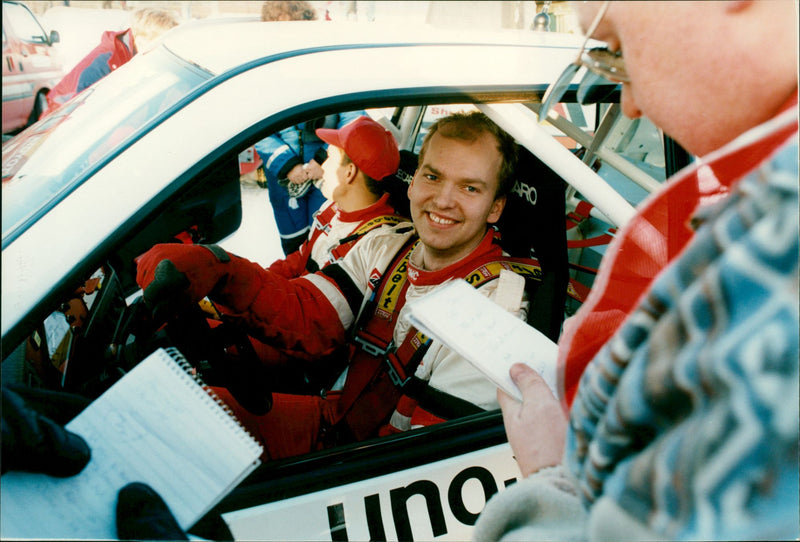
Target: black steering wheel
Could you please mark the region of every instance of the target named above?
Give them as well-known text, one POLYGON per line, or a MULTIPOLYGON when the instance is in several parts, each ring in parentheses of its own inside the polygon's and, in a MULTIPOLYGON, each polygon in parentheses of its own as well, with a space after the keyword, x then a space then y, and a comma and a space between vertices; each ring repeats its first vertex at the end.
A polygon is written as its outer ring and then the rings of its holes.
POLYGON ((247 333, 233 322, 223 315, 220 325, 212 326, 207 315, 197 304, 180 310, 167 319, 166 325, 163 329, 172 345, 178 348, 188 361, 193 364, 207 384, 227 388, 241 406, 253 414, 260 415, 266 414, 272 408, 272 397, 266 369, 259 359, 247 333))

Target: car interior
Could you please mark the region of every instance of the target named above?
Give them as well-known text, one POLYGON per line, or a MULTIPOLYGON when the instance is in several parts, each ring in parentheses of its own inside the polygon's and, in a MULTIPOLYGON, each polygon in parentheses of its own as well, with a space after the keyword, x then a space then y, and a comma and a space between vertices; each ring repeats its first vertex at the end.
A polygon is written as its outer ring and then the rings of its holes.
MULTIPOLYGON (((141 225, 120 234, 111 244, 101 266, 88 270, 85 277, 66 288, 47 316, 31 325, 24 340, 5 352, 2 367, 4 380, 97 397, 157 347, 176 346, 210 385, 225 380, 226 348, 236 344, 246 364, 259 364, 244 331, 224 324, 211 330, 208 323, 214 312, 199 306, 162 326, 155 324, 135 282, 137 257, 156 243, 173 242, 214 244, 236 232, 242 222, 242 192, 238 156, 270 132, 259 131, 248 134, 187 174, 180 184, 185 188, 144 210, 141 225)), ((517 186, 509 198, 499 225, 504 249, 512 256, 537 258, 542 274, 529 291, 531 302, 528 323, 556 341, 565 317, 569 315, 568 286, 579 268, 568 245, 567 203, 574 192, 559 175, 523 146, 517 173, 517 186)), ((402 434, 279 462, 263 466, 218 506, 217 510, 234 509, 257 498, 265 499, 263 483, 270 483, 270 501, 301 493, 310 482, 302 475, 323 463, 343 480, 414 463, 422 453, 426 461, 451 454, 454 448, 501 443, 505 439, 499 411, 478 414, 402 434), (375 445, 389 455, 402 451, 403 458, 389 465, 382 464, 375 445), (349 466, 340 465, 344 453, 349 466)), ((464 105, 420 102, 415 104, 367 110, 395 134, 407 162, 413 164, 427 128, 437 116, 464 105)), ((599 104, 585 131, 596 132, 608 104, 599 104)), ((570 140, 570 150, 585 160, 588 153, 585 141, 570 140)), ((402 198, 408 178, 398 178, 394 189, 402 198)), ((603 161, 594 156, 590 165, 597 171, 603 161)), ((297 122, 296 117, 284 121, 279 129, 297 122)), ((241 385, 253 387, 257 382, 246 382, 241 385)), ((624 155, 625 149, 618 145, 617 152, 624 155)))

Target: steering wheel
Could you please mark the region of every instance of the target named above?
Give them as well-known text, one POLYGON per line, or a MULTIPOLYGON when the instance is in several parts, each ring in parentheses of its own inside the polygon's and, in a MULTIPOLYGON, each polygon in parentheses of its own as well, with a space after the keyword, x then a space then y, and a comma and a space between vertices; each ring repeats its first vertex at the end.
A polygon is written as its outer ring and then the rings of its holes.
POLYGON ((227 388, 243 408, 256 415, 266 414, 272 408, 272 397, 265 367, 260 361, 246 332, 224 316, 220 325, 212 326, 207 315, 197 304, 176 313, 167 320, 164 330, 171 344, 178 348, 181 352, 202 374, 204 380, 208 384, 227 388), (208 367, 201 367, 203 361, 208 361, 208 367))

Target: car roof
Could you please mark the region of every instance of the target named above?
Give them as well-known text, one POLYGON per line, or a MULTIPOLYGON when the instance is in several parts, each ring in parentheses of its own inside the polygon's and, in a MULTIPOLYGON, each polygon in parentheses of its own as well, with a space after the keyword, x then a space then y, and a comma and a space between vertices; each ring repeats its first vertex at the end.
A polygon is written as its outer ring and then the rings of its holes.
POLYGON ((365 47, 404 47, 433 44, 486 45, 513 45, 539 48, 546 47, 575 49, 582 44, 583 37, 571 34, 510 30, 496 31, 474 31, 466 32, 421 25, 405 27, 395 24, 316 21, 265 22, 252 18, 236 18, 190 22, 176 28, 164 36, 164 44, 173 54, 214 74, 220 74, 240 66, 270 58, 323 50, 365 47))

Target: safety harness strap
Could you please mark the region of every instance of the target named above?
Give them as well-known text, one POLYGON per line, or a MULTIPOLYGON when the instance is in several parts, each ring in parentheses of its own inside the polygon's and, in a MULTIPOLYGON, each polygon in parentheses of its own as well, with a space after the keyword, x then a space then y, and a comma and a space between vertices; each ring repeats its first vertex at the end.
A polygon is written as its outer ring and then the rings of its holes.
POLYGON ((567 214, 566 229, 569 230, 578 226, 590 217, 591 210, 594 206, 590 203, 582 200, 577 203, 575 210, 567 214))
MULTIPOLYGON (((606 245, 610 243, 614 238, 616 232, 616 228, 609 228, 608 230, 597 236, 585 239, 575 239, 567 240, 567 249, 575 249, 606 245)), ((566 224, 567 230, 575 228, 590 218, 591 209, 595 206, 585 201, 580 201, 573 212, 568 213, 566 224)), ((567 288, 567 295, 573 299, 581 303, 585 302, 590 292, 590 288, 582 284, 574 278, 570 278, 567 288)), ((571 264, 572 268, 587 272, 596 275, 597 269, 583 267, 579 269, 577 265, 571 264)))
POLYGON ((309 238, 309 245, 313 246, 313 245, 321 234, 330 230, 330 224, 337 212, 336 205, 333 204, 328 206, 324 209, 315 213, 312 232, 309 238))
MULTIPOLYGON (((609 228, 607 231, 600 235, 587 239, 580 239, 568 240, 567 244, 569 249, 604 245, 610 243, 613 239, 616 232, 616 228, 609 228)), ((577 205, 575 210, 567 214, 566 225, 566 229, 570 230, 575 228, 590 218, 590 214, 594 206, 586 201, 580 201, 577 205)))
MULTIPOLYGON (((430 339, 412 326, 401 344, 397 348, 393 341, 394 329, 405 301, 408 282, 407 268, 411 253, 418 240, 412 237, 413 242, 401 249, 389 267, 389 273, 382 275, 380 285, 373 293, 372 299, 354 327, 353 341, 360 347, 353 356, 348 373, 348 381, 338 405, 341 423, 349 434, 357 440, 369 437, 391 414, 409 382, 414 382, 414 374, 431 343, 430 339)), ((541 269, 536 260, 515 258, 507 258, 502 260, 488 259, 462 277, 476 288, 499 277, 501 270, 507 269, 531 279, 541 280, 541 269)))
MULTIPOLYGON (((355 245, 357 240, 374 229, 384 225, 396 225, 409 219, 394 215, 382 215, 367 219, 360 223, 351 234, 339 240, 337 245, 331 249, 328 260, 331 264, 344 257, 355 245)), ((310 256, 311 249, 323 233, 330 231, 332 221, 336 214, 335 205, 330 205, 315 216, 314 227, 308 241, 308 249, 309 253, 306 262, 306 270, 312 273, 319 270, 319 266, 310 256)))
POLYGON ((382 215, 368 220, 359 225, 353 233, 341 239, 338 245, 331 250, 330 259, 331 262, 336 261, 344 257, 355 244, 357 240, 371 231, 384 225, 389 225, 393 226, 408 220, 407 219, 396 215, 382 215))
MULTIPOLYGON (((404 300, 407 287, 407 266, 410 255, 418 240, 413 235, 397 254, 380 279, 380 283, 359 315, 353 330, 351 339, 356 346, 348 371, 347 381, 338 404, 340 422, 339 426, 358 440, 366 438, 372 430, 373 418, 383 418, 381 405, 399 399, 399 388, 395 385, 388 369, 391 363, 387 358, 390 352, 396 355, 393 342, 393 330, 396 323, 393 319, 393 309, 402 289, 404 300), (375 393, 367 393, 368 388, 389 395, 382 397, 375 393)), ((395 379, 407 373, 402 367, 395 379)), ((417 335, 410 331, 407 337, 417 335)))

